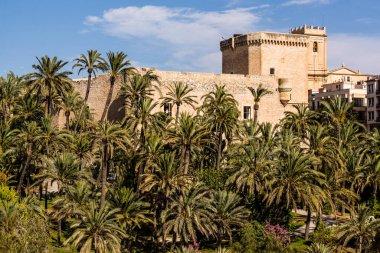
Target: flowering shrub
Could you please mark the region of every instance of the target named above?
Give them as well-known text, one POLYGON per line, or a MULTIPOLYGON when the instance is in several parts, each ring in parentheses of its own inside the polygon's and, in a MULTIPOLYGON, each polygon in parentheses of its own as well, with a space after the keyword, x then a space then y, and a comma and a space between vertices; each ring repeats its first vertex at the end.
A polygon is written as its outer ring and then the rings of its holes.
POLYGON ((267 224, 264 229, 265 233, 266 236, 271 238, 275 240, 280 243, 283 247, 287 247, 290 243, 291 242, 291 238, 289 232, 281 227, 279 224, 275 225, 267 224))

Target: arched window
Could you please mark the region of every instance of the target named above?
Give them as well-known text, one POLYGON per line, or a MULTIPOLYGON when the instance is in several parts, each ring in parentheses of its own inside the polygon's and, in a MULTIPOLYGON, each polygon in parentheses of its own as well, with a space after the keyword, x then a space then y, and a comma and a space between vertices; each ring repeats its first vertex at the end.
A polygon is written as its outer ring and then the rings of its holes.
POLYGON ((318 44, 319 43, 315 42, 313 44, 313 52, 318 52, 318 44))

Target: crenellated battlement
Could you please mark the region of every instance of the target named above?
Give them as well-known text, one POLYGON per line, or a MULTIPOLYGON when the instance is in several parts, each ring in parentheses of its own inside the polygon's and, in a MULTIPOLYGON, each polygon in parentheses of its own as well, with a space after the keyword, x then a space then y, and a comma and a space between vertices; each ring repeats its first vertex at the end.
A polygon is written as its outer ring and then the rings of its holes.
POLYGON ((305 26, 296 27, 291 29, 290 32, 292 34, 313 35, 316 36, 327 36, 327 34, 326 27, 316 26, 311 26, 303 25, 305 26))
POLYGON ((304 36, 300 35, 280 33, 262 32, 258 32, 254 33, 250 33, 245 35, 241 35, 235 36, 231 38, 220 42, 220 48, 222 51, 224 50, 241 46, 253 45, 254 46, 259 46, 263 44, 278 45, 283 46, 306 47, 308 46, 308 36, 304 36))

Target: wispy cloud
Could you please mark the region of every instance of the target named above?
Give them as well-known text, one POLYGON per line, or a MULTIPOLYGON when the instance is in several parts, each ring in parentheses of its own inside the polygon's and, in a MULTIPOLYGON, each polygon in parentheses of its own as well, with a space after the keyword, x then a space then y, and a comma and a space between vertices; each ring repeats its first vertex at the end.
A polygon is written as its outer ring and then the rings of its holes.
POLYGON ((380 57, 380 52, 378 49, 378 43, 380 40, 380 36, 374 36, 372 37, 355 35, 343 34, 337 34, 329 36, 328 52, 329 66, 332 68, 338 67, 343 63, 347 66, 353 69, 360 69, 361 72, 371 74, 380 74, 380 65, 378 64, 380 57))
POLYGON ((327 4, 331 1, 329 0, 289 0, 283 4, 283 6, 300 5, 317 4, 327 4))
POLYGON ((133 43, 137 43, 141 44, 141 49, 149 43, 149 47, 155 47, 158 53, 163 51, 168 52, 169 56, 164 63, 160 63, 160 67, 189 70, 216 71, 220 71, 220 64, 219 42, 223 37, 228 38, 234 33, 244 33, 255 30, 255 25, 259 22, 259 17, 251 12, 258 7, 246 8, 236 8, 223 11, 203 11, 186 8, 173 8, 158 6, 146 6, 142 7, 131 7, 112 9, 106 11, 100 16, 88 16, 85 20, 88 29, 99 30, 104 33, 111 36, 122 38, 133 43))

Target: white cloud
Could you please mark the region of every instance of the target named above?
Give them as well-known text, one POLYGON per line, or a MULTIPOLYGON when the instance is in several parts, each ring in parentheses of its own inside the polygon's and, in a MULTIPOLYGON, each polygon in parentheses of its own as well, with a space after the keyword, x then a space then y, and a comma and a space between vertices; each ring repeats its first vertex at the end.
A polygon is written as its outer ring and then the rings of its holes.
POLYGON ((346 66, 355 70, 359 69, 362 73, 373 74, 380 74, 380 66, 379 62, 380 56, 380 52, 378 49, 379 42, 380 40, 380 36, 375 36, 371 37, 365 36, 342 34, 334 34, 329 36, 328 41, 328 55, 329 65, 331 69, 338 67, 344 63, 346 66))
POLYGON ((258 7, 246 8, 237 8, 224 11, 202 11, 186 8, 172 8, 157 6, 144 6, 142 7, 131 7, 112 9, 105 11, 102 16, 87 16, 84 23, 91 29, 97 30, 99 29, 106 34, 128 40, 132 43, 140 43, 142 47, 149 44, 149 47, 157 47, 157 52, 164 50, 170 54, 164 63, 158 66, 175 69, 181 69, 186 65, 188 70, 203 71, 220 71, 221 62, 215 60, 219 54, 219 42, 223 37, 227 38, 236 33, 244 33, 255 30, 255 26, 259 20, 258 16, 251 12, 258 7))
POLYGON ((329 0, 290 0, 288 1, 283 4, 285 6, 296 5, 300 5, 317 4, 327 4, 331 1, 329 0))

